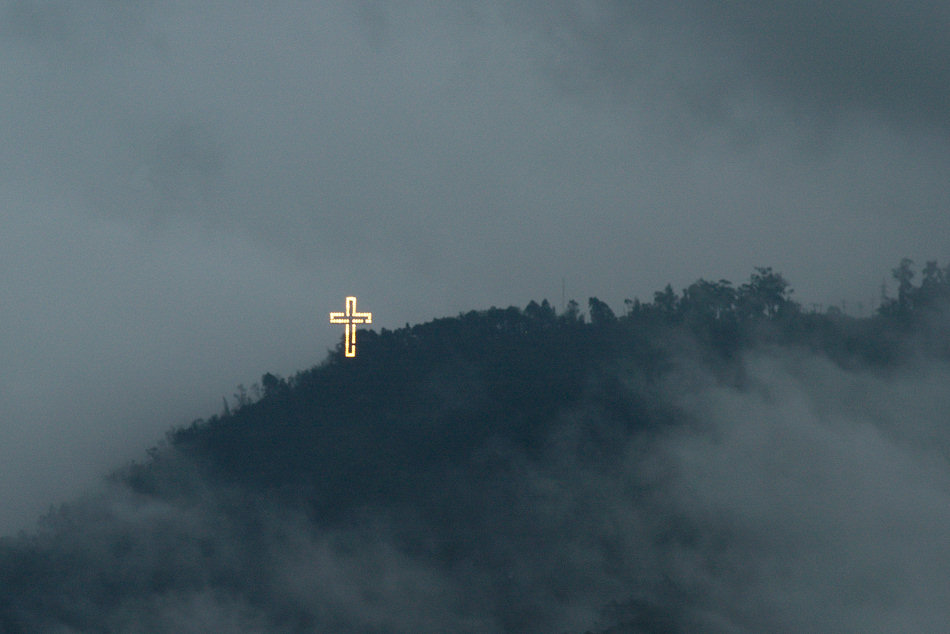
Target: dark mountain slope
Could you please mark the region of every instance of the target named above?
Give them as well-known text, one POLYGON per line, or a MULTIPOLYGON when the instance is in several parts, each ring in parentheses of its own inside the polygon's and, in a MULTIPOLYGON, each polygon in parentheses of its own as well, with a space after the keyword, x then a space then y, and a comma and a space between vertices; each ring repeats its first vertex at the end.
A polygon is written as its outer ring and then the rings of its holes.
MULTIPOLYGON (((859 501, 867 467, 844 454, 822 458, 831 447, 852 442, 856 455, 889 434, 898 438, 875 453, 876 472, 905 462, 904 447, 950 447, 950 437, 939 426, 942 391, 919 379, 918 365, 945 371, 950 339, 940 304, 948 295, 947 273, 918 287, 908 285, 873 318, 803 313, 790 298, 787 283, 769 269, 758 269, 746 285, 699 281, 678 295, 668 288, 648 303, 631 302, 621 318, 592 297, 587 320, 573 305, 559 315, 546 304, 475 312, 394 331, 360 331, 359 357, 347 360, 339 349, 320 365, 286 380, 265 373, 257 400, 242 396, 234 409, 170 433, 166 444, 111 477, 107 491, 62 507, 44 519, 39 531, 0 543, 0 629, 5 632, 220 631, 249 632, 634 632, 812 630, 857 618, 836 603, 804 616, 777 597, 797 593, 819 602, 809 589, 840 573, 857 587, 874 571, 798 570, 796 551, 821 561, 851 551, 799 536, 827 532, 832 543, 841 522, 827 512, 839 478, 859 501), (816 508, 789 492, 816 478, 816 508), (870 405, 895 385, 890 401, 870 405), (842 441, 870 429, 862 442, 842 441), (910 410, 928 425, 902 418, 910 410)), ((882 551, 866 521, 853 536, 858 553, 882 551)), ((845 605, 885 606, 883 597, 855 592, 845 605)), ((893 486, 903 485, 907 468, 894 469, 893 486)), ((933 466, 914 452, 911 464, 933 466)), ((914 527, 915 509, 904 509, 914 527)))

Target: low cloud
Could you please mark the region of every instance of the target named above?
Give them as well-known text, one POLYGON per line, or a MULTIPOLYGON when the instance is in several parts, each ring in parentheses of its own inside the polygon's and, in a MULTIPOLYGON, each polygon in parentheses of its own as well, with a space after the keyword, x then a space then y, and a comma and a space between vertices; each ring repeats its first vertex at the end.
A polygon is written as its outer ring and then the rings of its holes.
POLYGON ((685 519, 691 530, 669 546, 676 564, 669 572, 681 585, 699 590, 712 609, 744 631, 856 631, 935 630, 947 619, 948 594, 942 581, 950 567, 946 527, 950 518, 950 469, 947 462, 947 366, 930 366, 883 376, 866 371, 846 371, 825 359, 778 350, 747 359, 748 384, 741 389, 714 385, 679 400, 696 424, 669 435, 663 442, 662 460, 653 458, 673 473, 668 484, 669 512, 685 519))

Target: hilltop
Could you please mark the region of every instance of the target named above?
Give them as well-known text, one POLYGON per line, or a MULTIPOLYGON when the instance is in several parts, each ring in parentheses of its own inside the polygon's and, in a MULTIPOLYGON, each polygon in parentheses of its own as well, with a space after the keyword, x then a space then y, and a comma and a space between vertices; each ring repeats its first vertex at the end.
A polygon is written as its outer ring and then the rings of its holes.
MULTIPOLYGON (((346 359, 340 347, 318 365, 286 379, 269 373, 222 412, 172 431, 144 462, 130 464, 109 476, 107 491, 62 506, 44 518, 38 531, 0 543, 0 627, 2 631, 569 632, 745 631, 825 627, 830 614, 795 617, 776 599, 753 608, 738 599, 743 582, 753 585, 752 595, 791 577, 795 591, 825 573, 771 570, 784 557, 767 544, 778 522, 802 522, 793 512, 767 506, 755 478, 772 482, 771 460, 783 465, 787 476, 773 493, 780 500, 808 474, 834 472, 818 443, 839 437, 839 418, 861 422, 856 429, 900 436, 894 447, 918 443, 916 421, 897 431, 888 409, 872 411, 859 399, 913 380, 922 364, 945 371, 950 354, 945 307, 950 295, 950 271, 929 263, 915 286, 910 260, 894 270, 900 293, 869 318, 802 311, 784 277, 768 268, 757 268, 745 284, 699 280, 678 294, 668 285, 648 302, 630 301, 621 316, 595 297, 588 300, 586 316, 574 301, 559 313, 547 302, 476 311, 395 330, 360 330, 359 356, 346 359), (732 496, 764 510, 731 516, 742 504, 732 496), (738 433, 785 438, 752 443, 738 433), (754 479, 727 481, 732 466, 754 479), (797 397, 808 405, 788 414, 797 397), (783 441, 799 449, 786 456, 783 441)), ((926 411, 943 393, 924 390, 906 399, 926 411)), ((886 442, 880 452, 884 469, 899 455, 886 442)), ((795 546, 819 555, 830 550, 788 538, 795 546)), ((846 582, 859 584, 867 572, 854 569, 846 582)), ((937 430, 930 446, 943 446, 947 433, 937 430)))

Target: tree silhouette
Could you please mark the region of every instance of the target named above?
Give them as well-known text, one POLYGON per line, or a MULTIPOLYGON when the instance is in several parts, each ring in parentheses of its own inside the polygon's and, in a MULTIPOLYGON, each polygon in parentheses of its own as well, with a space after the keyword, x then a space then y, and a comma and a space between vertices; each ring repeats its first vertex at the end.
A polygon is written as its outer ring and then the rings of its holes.
POLYGON ((616 323, 617 319, 615 315, 608 305, 595 297, 590 297, 588 302, 590 318, 593 325, 600 326, 610 325, 616 323))
POLYGON ((740 314, 743 318, 752 319, 764 317, 771 319, 798 307, 789 299, 792 291, 783 276, 773 272, 771 267, 756 267, 755 271, 750 277, 750 281, 739 288, 737 295, 737 303, 740 314))

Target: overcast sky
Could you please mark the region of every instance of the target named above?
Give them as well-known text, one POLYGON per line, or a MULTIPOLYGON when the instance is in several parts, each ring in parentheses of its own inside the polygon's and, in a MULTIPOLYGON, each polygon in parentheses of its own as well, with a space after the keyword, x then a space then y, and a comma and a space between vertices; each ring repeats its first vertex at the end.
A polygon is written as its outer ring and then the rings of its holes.
POLYGON ((326 317, 354 293, 376 327, 392 328, 465 311, 547 298, 560 307, 563 278, 569 298, 599 297, 620 313, 625 297, 647 299, 669 281, 678 289, 702 276, 741 283, 756 266, 772 266, 789 278, 801 302, 848 303, 850 312, 867 311, 900 257, 946 261, 950 255, 950 6, 943 2, 676 2, 415 2, 167 2, 13 0, 0 3, 0 354, 0 533, 11 532, 157 441, 168 428, 220 411, 222 398, 268 371, 288 375, 319 362, 342 334, 326 317))

